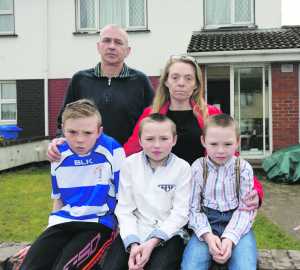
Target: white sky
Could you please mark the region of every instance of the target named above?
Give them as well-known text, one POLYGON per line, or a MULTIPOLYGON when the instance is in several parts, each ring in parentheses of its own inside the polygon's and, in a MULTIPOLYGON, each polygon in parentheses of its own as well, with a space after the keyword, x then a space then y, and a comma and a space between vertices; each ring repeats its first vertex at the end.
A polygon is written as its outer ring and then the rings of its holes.
POLYGON ((282 25, 300 25, 300 0, 282 0, 282 25))

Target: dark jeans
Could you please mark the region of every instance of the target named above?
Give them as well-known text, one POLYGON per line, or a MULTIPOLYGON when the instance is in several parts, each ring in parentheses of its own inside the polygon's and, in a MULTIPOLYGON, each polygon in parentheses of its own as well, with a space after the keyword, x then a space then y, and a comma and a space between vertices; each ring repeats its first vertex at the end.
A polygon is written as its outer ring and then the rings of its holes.
POLYGON ((205 213, 207 217, 213 233, 218 236, 219 236, 220 238, 224 231, 232 216, 235 209, 234 210, 230 210, 225 212, 221 212, 217 210, 205 207, 202 207, 204 212, 205 213))
MULTIPOLYGON (((180 265, 184 248, 184 243, 183 239, 179 236, 174 236, 169 240, 165 242, 163 246, 159 246, 154 249, 151 255, 150 259, 144 268, 144 270, 175 270, 180 269, 180 265)), ((105 258, 102 270, 128 270, 128 265, 129 253, 125 251, 124 245, 120 236, 118 236, 109 249, 105 258)))
POLYGON ((93 265, 96 264, 110 244, 111 242, 111 238, 112 230, 98 223, 76 222, 70 222, 57 225, 49 228, 42 233, 32 245, 21 266, 20 270, 59 270, 82 269, 88 265, 90 266, 85 269, 92 269, 93 265))

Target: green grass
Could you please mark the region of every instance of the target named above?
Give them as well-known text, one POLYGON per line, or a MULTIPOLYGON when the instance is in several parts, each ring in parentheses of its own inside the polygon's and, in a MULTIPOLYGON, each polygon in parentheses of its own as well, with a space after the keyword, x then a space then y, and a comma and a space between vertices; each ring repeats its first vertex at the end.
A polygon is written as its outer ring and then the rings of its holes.
MULTIPOLYGON (((48 219, 48 215, 52 205, 50 194, 51 187, 50 182, 50 175, 49 168, 32 167, 32 168, 14 171, 15 172, 0 173, 0 218, 0 242, 7 241, 21 242, 34 240, 43 230, 47 224, 48 219)), ((293 240, 291 236, 282 231, 277 225, 275 225, 263 215, 259 213, 255 222, 254 229, 259 249, 289 249, 300 250, 300 241, 293 240)))
POLYGON ((276 225, 271 222, 271 221, 261 214, 258 214, 254 226, 254 230, 256 237, 258 248, 263 249, 283 249, 300 250, 300 241, 295 240, 276 225))
POLYGON ((13 241, 17 242, 26 241, 31 241, 36 238, 37 235, 40 234, 47 224, 49 211, 50 211, 52 203, 50 196, 51 185, 49 169, 36 167, 13 172, 3 173, 0 174, 0 222, 0 242, 5 241, 13 241))

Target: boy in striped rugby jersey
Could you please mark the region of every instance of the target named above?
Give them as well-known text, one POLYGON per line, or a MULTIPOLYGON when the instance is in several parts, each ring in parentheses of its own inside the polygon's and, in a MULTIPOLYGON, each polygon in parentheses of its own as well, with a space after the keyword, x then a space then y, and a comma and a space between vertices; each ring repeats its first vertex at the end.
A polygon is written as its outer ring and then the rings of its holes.
POLYGON ((195 161, 192 166, 192 192, 189 219, 189 226, 194 232, 184 252, 182 264, 182 270, 196 270, 209 269, 212 259, 218 263, 223 264, 228 261, 228 268, 235 270, 241 269, 246 270, 252 270, 256 269, 257 254, 256 249, 256 242, 251 227, 255 217, 255 210, 246 211, 245 198, 246 194, 253 189, 253 170, 250 164, 246 161, 235 156, 235 152, 238 148, 240 139, 238 127, 231 116, 224 114, 216 115, 210 116, 205 124, 201 141, 207 152, 207 157, 200 158, 195 161))
POLYGON ((111 242, 112 233, 118 224, 114 212, 119 179, 119 168, 125 156, 123 149, 116 140, 104 134, 102 130, 100 113, 92 102, 88 100, 79 100, 67 105, 62 116, 64 134, 66 142, 58 147, 62 157, 59 162, 51 162, 52 188, 53 210, 49 217, 48 227, 31 246, 20 269, 24 270, 83 269, 91 269, 101 257, 111 242))

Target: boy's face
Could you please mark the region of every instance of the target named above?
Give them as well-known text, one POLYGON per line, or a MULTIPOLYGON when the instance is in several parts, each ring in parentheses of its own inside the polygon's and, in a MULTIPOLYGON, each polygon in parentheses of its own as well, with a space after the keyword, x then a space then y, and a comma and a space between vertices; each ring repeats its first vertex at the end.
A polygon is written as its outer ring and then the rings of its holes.
POLYGON ((143 148, 144 152, 148 157, 152 167, 156 167, 162 165, 165 160, 171 151, 176 142, 177 137, 173 135, 171 127, 171 123, 167 122, 149 122, 151 123, 146 123, 143 127, 140 139, 139 139, 141 147, 143 148))
POLYGON ((239 138, 237 138, 235 130, 233 126, 227 127, 212 126, 208 128, 205 137, 201 136, 201 141, 203 145, 206 149, 207 154, 212 161, 217 165, 222 165, 234 155, 239 145, 239 138))
POLYGON ((97 138, 98 138, 102 131, 102 127, 99 127, 98 123, 99 123, 97 116, 90 116, 92 117, 87 117, 75 119, 67 119, 63 125, 63 129, 64 135, 67 141, 73 152, 79 155, 83 155, 89 153, 94 146, 96 142, 97 138))

